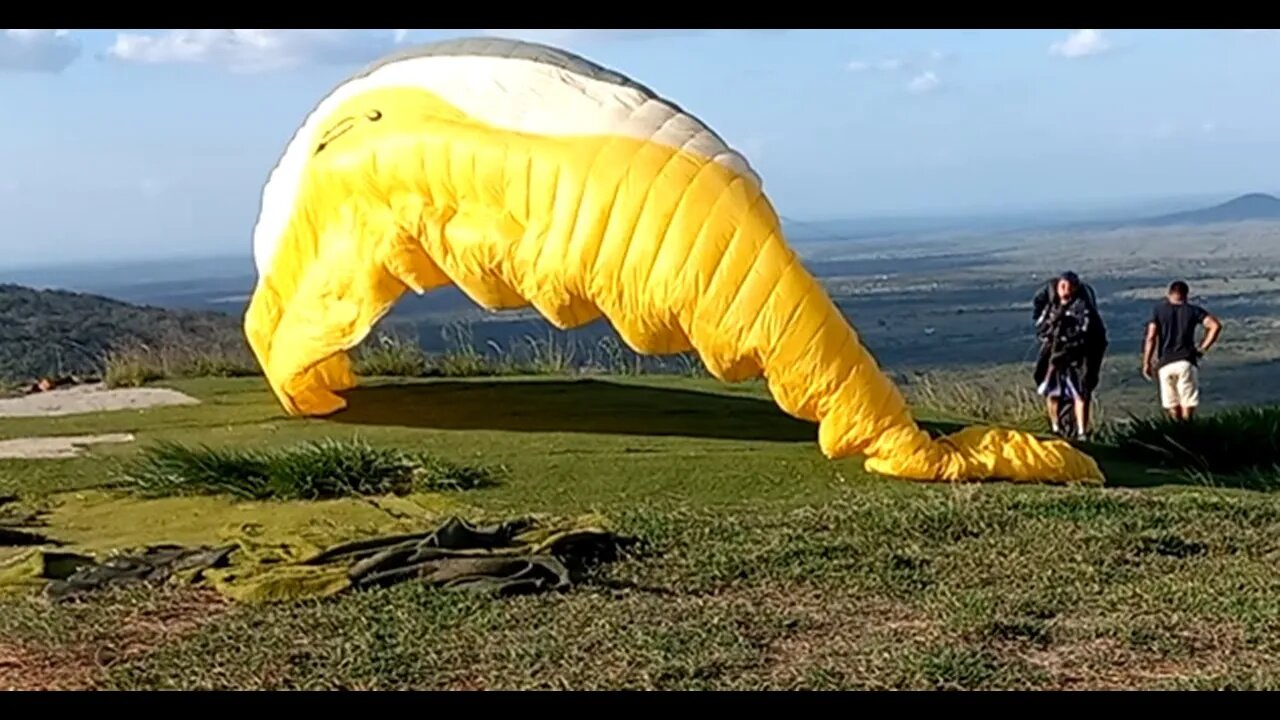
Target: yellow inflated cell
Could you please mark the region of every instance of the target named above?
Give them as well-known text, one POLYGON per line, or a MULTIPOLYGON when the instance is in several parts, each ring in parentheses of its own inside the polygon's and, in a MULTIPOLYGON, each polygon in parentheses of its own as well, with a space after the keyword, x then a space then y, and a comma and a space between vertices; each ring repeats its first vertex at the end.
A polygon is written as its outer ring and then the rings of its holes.
POLYGON ((653 355, 695 350, 715 377, 730 382, 764 376, 778 406, 793 416, 819 423, 819 445, 829 458, 863 454, 870 471, 919 480, 1101 481, 1095 461, 1061 441, 1043 441, 1023 432, 977 427, 934 441, 915 423, 902 396, 860 342, 856 333, 783 237, 780 222, 752 168, 699 121, 635 83, 566 53, 514 41, 464 41, 432 45, 382 63, 338 87, 305 122, 268 182, 254 242, 260 280, 246 314, 246 333, 282 406, 293 415, 326 415, 345 407, 338 393, 356 384, 346 351, 358 344, 404 292, 455 285, 486 309, 533 307, 562 330, 605 317, 633 350, 653 355))

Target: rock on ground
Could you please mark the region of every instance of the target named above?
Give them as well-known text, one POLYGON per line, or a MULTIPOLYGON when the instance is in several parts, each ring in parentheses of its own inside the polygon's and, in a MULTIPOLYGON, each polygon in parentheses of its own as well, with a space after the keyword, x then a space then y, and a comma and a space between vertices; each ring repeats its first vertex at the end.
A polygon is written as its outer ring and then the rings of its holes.
POLYGON ((153 407, 161 406, 198 404, 198 400, 178 391, 164 388, 134 388, 108 389, 100 383, 73 387, 28 395, 16 398, 0 399, 0 417, 46 417, 153 407))
POLYGON ((86 445, 104 443, 125 443, 134 441, 134 435, 126 433, 68 436, 34 437, 0 440, 0 459, 53 459, 77 457, 86 445))

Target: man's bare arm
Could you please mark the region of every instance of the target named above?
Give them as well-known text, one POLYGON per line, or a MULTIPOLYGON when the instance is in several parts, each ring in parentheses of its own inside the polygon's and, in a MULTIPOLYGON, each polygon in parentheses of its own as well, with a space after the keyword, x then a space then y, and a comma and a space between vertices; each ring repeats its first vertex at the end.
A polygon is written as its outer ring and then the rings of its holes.
POLYGON ((1158 331, 1157 325, 1153 322, 1148 322, 1146 329, 1146 333, 1144 343, 1141 370, 1144 376, 1148 378, 1152 377, 1158 331))
POLYGON ((1212 314, 1207 314, 1203 322, 1206 329, 1206 334, 1199 350, 1202 355, 1208 352, 1211 347, 1216 343, 1220 335, 1222 328, 1221 322, 1212 314))

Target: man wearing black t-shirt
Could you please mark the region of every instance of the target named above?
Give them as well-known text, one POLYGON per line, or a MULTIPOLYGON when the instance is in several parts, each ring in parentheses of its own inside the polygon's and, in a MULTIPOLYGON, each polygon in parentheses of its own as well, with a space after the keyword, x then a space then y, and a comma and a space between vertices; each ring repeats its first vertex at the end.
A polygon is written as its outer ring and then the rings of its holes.
POLYGON ((1169 287, 1166 299, 1155 307, 1147 327, 1142 366, 1143 375, 1149 380, 1158 377, 1163 408, 1176 420, 1190 420, 1199 404, 1198 360, 1216 343, 1221 331, 1221 323, 1203 307, 1187 302, 1189 288, 1184 281, 1175 281, 1169 287), (1206 330, 1204 340, 1199 346, 1196 342, 1196 328, 1202 324, 1206 330))

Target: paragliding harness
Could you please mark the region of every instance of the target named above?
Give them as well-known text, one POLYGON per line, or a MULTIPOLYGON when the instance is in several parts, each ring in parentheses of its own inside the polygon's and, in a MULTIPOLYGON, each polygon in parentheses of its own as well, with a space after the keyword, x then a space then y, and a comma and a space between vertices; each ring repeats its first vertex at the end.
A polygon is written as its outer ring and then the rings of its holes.
MULTIPOLYGON (((1048 343, 1048 362, 1043 383, 1050 383, 1057 369, 1059 354, 1068 345, 1079 346, 1084 344, 1084 337, 1064 337, 1062 322, 1069 305, 1063 306, 1057 298, 1053 297, 1050 303, 1037 321, 1037 333, 1042 343, 1048 343)), ((1057 407, 1058 431, 1065 437, 1074 438, 1078 435, 1074 407, 1074 402, 1063 402, 1061 396, 1057 407)), ((1083 387, 1077 387, 1075 392, 1086 392, 1083 387)), ((1087 313, 1092 308, 1086 308, 1087 313)))
MULTIPOLYGON (((1078 391, 1091 401, 1102 359, 1108 345, 1105 326, 1098 311, 1097 300, 1092 287, 1082 281, 1073 273, 1065 273, 1060 277, 1072 279, 1078 291, 1070 304, 1063 305, 1056 289, 1057 278, 1047 283, 1034 299, 1036 335, 1042 350, 1036 363, 1035 376, 1037 386, 1052 379, 1059 365, 1054 359, 1064 355, 1062 341, 1083 345, 1084 362, 1078 391), (1086 326, 1084 333, 1073 333, 1070 338, 1063 338, 1057 323, 1075 301, 1083 303, 1086 326)), ((1059 403, 1059 432, 1067 433, 1069 437, 1076 435, 1076 420, 1072 403, 1059 403)))

